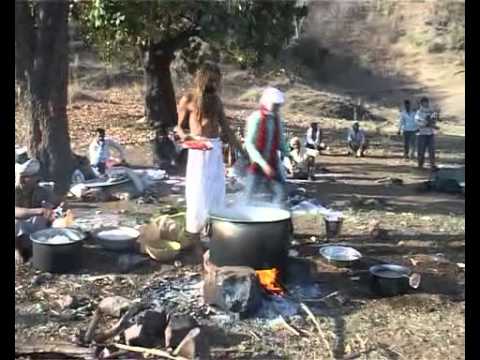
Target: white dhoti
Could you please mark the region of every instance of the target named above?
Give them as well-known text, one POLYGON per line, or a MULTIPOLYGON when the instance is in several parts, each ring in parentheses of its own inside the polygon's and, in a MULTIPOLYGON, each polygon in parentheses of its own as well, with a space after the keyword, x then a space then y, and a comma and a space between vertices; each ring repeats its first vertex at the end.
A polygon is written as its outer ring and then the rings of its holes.
POLYGON ((215 210, 224 206, 225 198, 225 171, 222 144, 221 140, 217 138, 215 139, 209 139, 213 146, 211 150, 206 151, 189 149, 186 173, 186 231, 190 233, 197 233, 201 232, 205 225, 210 212, 215 210))

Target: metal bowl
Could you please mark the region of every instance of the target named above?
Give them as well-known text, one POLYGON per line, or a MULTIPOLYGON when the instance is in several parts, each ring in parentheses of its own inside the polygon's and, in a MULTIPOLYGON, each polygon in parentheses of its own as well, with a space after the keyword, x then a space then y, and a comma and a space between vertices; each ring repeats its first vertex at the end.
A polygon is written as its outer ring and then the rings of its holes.
POLYGON ((145 250, 148 255, 153 259, 157 261, 165 262, 173 260, 180 252, 182 246, 180 242, 174 241, 164 241, 161 245, 161 247, 146 246, 145 250))
POLYGON ((341 267, 346 267, 351 266, 355 262, 362 258, 362 254, 353 248, 345 246, 323 246, 319 251, 322 256, 330 263, 336 266, 341 267))
POLYGON ((129 227, 104 227, 106 228, 101 228, 94 231, 93 235, 99 245, 108 250, 117 251, 124 251, 133 250, 135 246, 136 241, 140 235, 139 231, 133 228, 129 227))

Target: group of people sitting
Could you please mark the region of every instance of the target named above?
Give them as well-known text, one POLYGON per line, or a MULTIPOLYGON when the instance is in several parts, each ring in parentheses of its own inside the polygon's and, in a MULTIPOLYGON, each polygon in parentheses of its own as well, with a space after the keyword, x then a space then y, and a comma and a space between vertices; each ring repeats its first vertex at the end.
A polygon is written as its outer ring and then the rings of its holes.
MULTIPOLYGON (((29 159, 24 149, 16 150, 15 169, 15 236, 16 262, 28 261, 32 254, 30 236, 34 232, 50 227, 55 219, 55 209, 63 206, 61 200, 49 183, 42 183, 41 164, 37 159, 29 159)), ((104 175, 111 162, 125 163, 125 152, 122 146, 113 140, 106 137, 104 129, 97 129, 96 134, 89 147, 89 158, 74 155, 75 164, 79 169, 82 179, 104 175), (115 149, 119 155, 119 159, 113 160, 110 149, 115 149)))

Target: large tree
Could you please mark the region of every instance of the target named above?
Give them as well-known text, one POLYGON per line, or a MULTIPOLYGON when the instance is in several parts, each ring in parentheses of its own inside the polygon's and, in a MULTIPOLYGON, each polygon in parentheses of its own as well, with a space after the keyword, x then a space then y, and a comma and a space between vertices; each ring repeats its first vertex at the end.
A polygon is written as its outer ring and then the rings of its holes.
POLYGON ((297 0, 265 1, 241 0, 209 1, 187 0, 153 0, 149 1, 139 0, 124 1, 114 0, 93 0, 79 3, 79 17, 86 30, 87 37, 110 60, 117 53, 133 47, 139 48, 143 58, 145 78, 145 111, 148 121, 157 131, 158 139, 165 135, 167 128, 176 124, 177 118, 174 89, 171 78, 170 67, 176 52, 189 46, 189 40, 198 37, 236 56, 238 60, 259 64, 267 53, 276 54, 295 32, 295 20, 306 15, 306 7, 297 7, 297 0))
POLYGON ((59 191, 66 191, 70 181, 72 170, 72 158, 66 109, 67 101, 68 69, 68 22, 69 4, 66 0, 36 1, 24 1, 16 0, 15 5, 15 51, 17 76, 24 80, 25 96, 27 104, 26 119, 28 123, 28 151, 30 156, 38 159, 42 165, 42 174, 46 179, 53 180, 57 183, 59 191))

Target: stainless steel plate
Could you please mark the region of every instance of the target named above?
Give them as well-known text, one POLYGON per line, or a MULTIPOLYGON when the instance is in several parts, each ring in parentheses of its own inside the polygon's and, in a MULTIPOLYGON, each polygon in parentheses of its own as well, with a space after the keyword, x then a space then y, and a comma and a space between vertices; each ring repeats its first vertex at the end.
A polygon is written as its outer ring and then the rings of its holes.
POLYGON ((326 246, 319 249, 320 254, 325 258, 330 261, 341 261, 348 262, 357 260, 361 258, 362 256, 360 252, 353 248, 344 246, 326 246))

